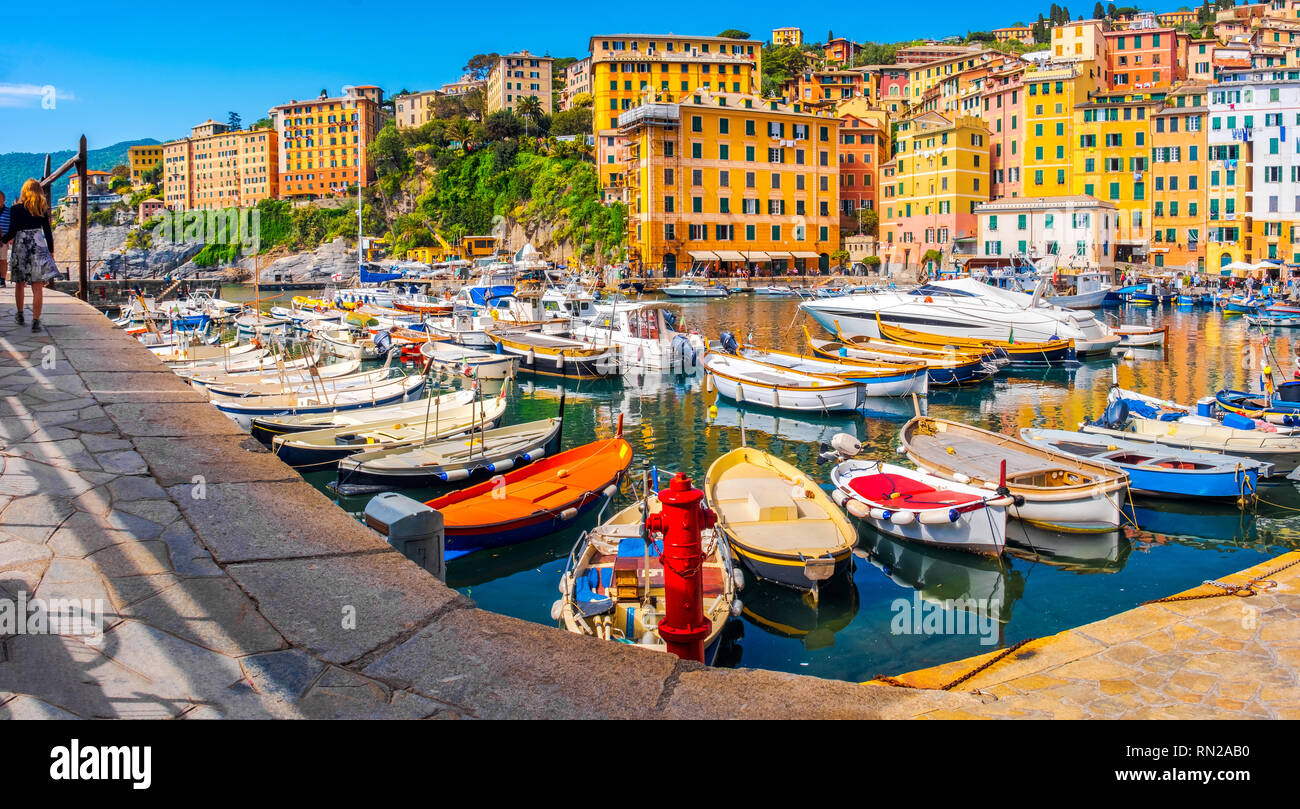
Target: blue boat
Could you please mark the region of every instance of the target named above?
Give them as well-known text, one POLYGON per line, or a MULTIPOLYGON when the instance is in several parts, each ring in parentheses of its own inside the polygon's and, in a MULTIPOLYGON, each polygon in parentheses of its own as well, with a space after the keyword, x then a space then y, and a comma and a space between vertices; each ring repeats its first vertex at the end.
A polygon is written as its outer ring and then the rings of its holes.
POLYGON ((389 281, 399 279, 405 277, 405 274, 401 272, 392 272, 388 273, 371 271, 363 264, 360 269, 360 281, 363 285, 368 284, 380 284, 389 281))
POLYGON ((1026 442, 1071 456, 1119 467, 1129 476, 1129 487, 1134 492, 1158 497, 1223 499, 1250 498, 1257 489, 1260 478, 1273 474, 1273 464, 1235 456, 1165 447, 1157 444, 1121 440, 1110 436, 1066 431, 1025 428, 1019 433, 1026 442))
POLYGON ((1145 285, 1137 284, 1110 290, 1107 294, 1104 300, 1104 305, 1117 305, 1127 303, 1135 293, 1145 290, 1145 285))

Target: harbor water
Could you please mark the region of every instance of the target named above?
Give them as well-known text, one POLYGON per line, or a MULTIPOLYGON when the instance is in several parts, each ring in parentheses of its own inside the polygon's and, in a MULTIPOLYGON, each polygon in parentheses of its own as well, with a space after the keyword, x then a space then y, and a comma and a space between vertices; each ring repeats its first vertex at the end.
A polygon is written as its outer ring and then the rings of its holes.
MULTIPOLYGON (((1234 504, 1207 505, 1168 500, 1134 500, 1126 527, 1106 534, 1062 535, 1008 520, 1008 553, 1000 560, 926 548, 886 537, 857 521, 859 543, 851 575, 827 582, 817 598, 747 577, 742 616, 733 619, 723 634, 715 664, 770 669, 854 681, 931 666, 1085 624, 1266 560, 1300 544, 1300 494, 1289 480, 1262 488, 1263 503, 1242 513, 1234 504), (967 598, 994 606, 984 621, 953 620, 967 598)), ((897 462, 898 429, 914 413, 911 400, 880 400, 864 415, 795 415, 737 405, 704 390, 704 376, 651 373, 583 382, 520 375, 509 392, 504 425, 554 416, 565 397, 564 448, 613 434, 619 419, 638 457, 607 516, 633 500, 640 487, 642 458, 663 471, 682 471, 700 482, 711 461, 745 441, 782 458, 826 484, 831 467, 817 464, 821 444, 840 431, 854 434, 866 446, 863 454, 897 462)), ((922 405, 929 414, 1011 434, 1026 426, 1070 429, 1101 414, 1113 374, 1123 388, 1188 404, 1223 387, 1256 389, 1265 364, 1291 379, 1296 361, 1289 330, 1276 329, 1266 335, 1214 309, 1128 306, 1096 313, 1115 322, 1168 325, 1167 347, 1088 361, 1075 368, 1006 369, 979 387, 934 391, 922 405)), ((561 572, 580 532, 598 523, 594 511, 566 531, 520 545, 472 554, 448 563, 448 583, 486 609, 549 625, 561 572)), ((802 325, 818 336, 818 326, 798 313, 796 300, 742 296, 679 304, 685 328, 697 328, 712 340, 725 329, 760 345, 793 350, 803 342, 802 325)), ((335 472, 307 472, 304 477, 349 512, 361 512, 370 496, 340 497, 327 487, 335 472)), ((443 388, 465 388, 470 379, 444 377, 443 388)), ((423 501, 441 492, 409 489, 404 493, 423 501)), ((485 392, 494 393, 501 382, 485 382, 485 392)), ((248 296, 227 288, 227 299, 248 296)))

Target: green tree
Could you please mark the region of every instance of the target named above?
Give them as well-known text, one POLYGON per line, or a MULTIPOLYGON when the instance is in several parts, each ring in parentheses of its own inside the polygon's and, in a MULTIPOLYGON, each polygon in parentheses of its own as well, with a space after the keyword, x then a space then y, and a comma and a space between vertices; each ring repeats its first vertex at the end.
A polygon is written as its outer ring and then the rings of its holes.
POLYGON ((893 43, 883 43, 867 42, 862 44, 861 48, 853 60, 854 66, 896 64, 896 51, 900 45, 893 43))
POLYGON ((1115 18, 1117 11, 1115 4, 1113 2, 1107 4, 1105 17, 1110 18, 1115 18))
POLYGON ((543 115, 540 100, 534 96, 524 96, 517 99, 516 110, 516 114, 525 121, 535 126, 538 120, 543 115))
POLYGON ((156 185, 162 181, 163 167, 162 161, 158 161, 151 167, 143 171, 141 175, 142 182, 149 185, 156 185))
POLYGON ((242 119, 239 113, 233 111, 229 111, 227 125, 230 130, 235 131, 242 129, 242 119))
POLYGON ((484 126, 486 138, 489 142, 499 142, 519 137, 524 131, 524 125, 516 115, 508 110, 502 109, 488 115, 484 122, 484 126))
POLYGON ((1094 6, 1093 17, 1095 19, 1103 19, 1105 16, 1105 8, 1102 3, 1098 2, 1094 6))
POLYGON ((273 122, 268 116, 255 121, 249 129, 269 129, 273 128, 273 122))
POLYGON ((878 235, 879 219, 878 212, 870 208, 860 208, 858 212, 859 232, 873 237, 878 235))
POLYGON ((465 74, 476 80, 482 80, 486 79, 492 68, 496 64, 499 59, 499 55, 495 53, 488 54, 478 54, 472 57, 463 68, 465 74))
POLYGON ((751 35, 747 32, 732 28, 733 29, 727 29, 716 35, 721 38, 726 38, 741 39, 745 40, 750 39, 751 35))
POLYGON ((848 251, 843 249, 839 249, 831 253, 829 257, 831 261, 835 263, 837 267, 842 269, 846 264, 850 257, 848 251))
POLYGON ((551 120, 550 135, 555 136, 580 135, 591 133, 593 128, 593 114, 590 106, 576 107, 556 113, 551 120))
POLYGON ((403 174, 407 171, 411 159, 393 121, 389 121, 379 132, 375 138, 367 147, 368 156, 378 175, 403 174))

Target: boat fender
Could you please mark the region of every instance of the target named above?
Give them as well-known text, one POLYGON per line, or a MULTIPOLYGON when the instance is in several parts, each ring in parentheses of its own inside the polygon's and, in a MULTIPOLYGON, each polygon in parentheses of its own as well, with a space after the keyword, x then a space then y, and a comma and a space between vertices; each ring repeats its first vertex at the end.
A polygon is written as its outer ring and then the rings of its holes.
POLYGON ((971 480, 969 476, 959 472, 955 472, 951 475, 955 481, 964 484, 969 484, 971 480))
POLYGON ((1014 498, 1010 496, 1000 496, 986 500, 986 505, 1004 508, 1013 504, 1014 502, 1014 498))
POLYGON ((567 521, 574 519, 578 513, 577 508, 569 507, 560 512, 560 519, 567 521))
POLYGON ((899 526, 908 525, 914 522, 916 516, 913 512, 904 510, 893 513, 889 520, 894 524, 899 526))
POLYGON ((947 524, 950 520, 948 511, 932 509, 931 510, 921 511, 916 514, 917 521, 923 524, 928 525, 947 524))
POLYGON ((566 597, 572 593, 574 588, 575 574, 570 571, 561 576, 558 586, 559 592, 566 597))
POLYGON ((873 517, 873 510, 856 500, 848 500, 846 507, 850 514, 860 519, 867 519, 873 517))
POLYGON ((532 462, 545 456, 546 452, 545 448, 538 448, 537 450, 524 453, 520 456, 525 463, 532 462))
POLYGON ((605 488, 603 492, 604 496, 612 498, 618 493, 618 486, 615 484, 611 484, 605 488))
MULTIPOLYGON (((744 572, 738 567, 732 567, 732 578, 736 590, 743 590, 746 583, 744 572)), ((739 601, 737 598, 737 604, 739 601)))
POLYGON ((877 508, 872 508, 869 512, 870 518, 874 520, 889 520, 893 514, 890 511, 877 508))
POLYGON ((462 468, 439 472, 438 477, 444 482, 460 481, 469 477, 470 473, 468 469, 462 468))
POLYGON ((743 611, 743 603, 741 599, 738 598, 733 600, 729 610, 731 617, 739 617, 743 611))
POLYGON ((862 444, 852 435, 845 433, 838 433, 832 437, 830 444, 831 448, 841 455, 848 457, 852 457, 858 455, 862 450, 862 444))
POLYGON ((513 459, 504 459, 500 461, 487 464, 487 471, 491 473, 510 470, 514 465, 513 459))
POLYGON ((839 506, 844 507, 847 499, 843 491, 837 489, 830 494, 834 503, 839 506))
POLYGON ((552 620, 558 622, 561 618, 563 613, 564 601, 563 599, 557 599, 552 605, 550 613, 552 620))

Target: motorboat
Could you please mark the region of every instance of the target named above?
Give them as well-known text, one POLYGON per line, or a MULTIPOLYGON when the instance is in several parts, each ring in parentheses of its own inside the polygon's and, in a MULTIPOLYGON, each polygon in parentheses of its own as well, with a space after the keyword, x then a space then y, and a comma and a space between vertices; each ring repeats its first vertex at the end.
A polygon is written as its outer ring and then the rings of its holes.
POLYGON ((570 333, 572 337, 589 341, 594 345, 616 347, 623 364, 654 370, 670 370, 676 372, 694 372, 698 357, 707 348, 698 333, 687 334, 678 331, 678 312, 672 305, 661 303, 619 303, 598 307, 598 314, 586 321, 575 321, 570 333))
POLYGON ((665 286, 661 289, 666 295, 676 298, 719 298, 726 297, 730 294, 726 287, 702 283, 693 277, 689 277, 676 284, 665 286))

